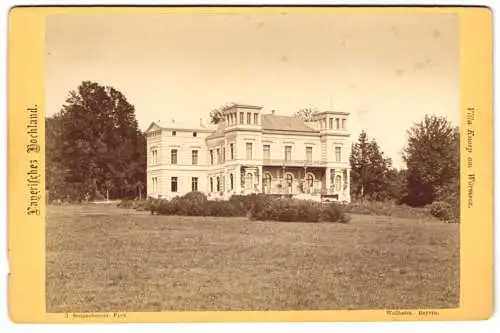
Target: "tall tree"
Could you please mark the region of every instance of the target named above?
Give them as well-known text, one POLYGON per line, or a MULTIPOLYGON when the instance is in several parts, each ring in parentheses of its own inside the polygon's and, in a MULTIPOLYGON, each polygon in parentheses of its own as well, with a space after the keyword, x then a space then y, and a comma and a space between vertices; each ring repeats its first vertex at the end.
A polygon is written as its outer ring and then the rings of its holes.
POLYGON ((318 113, 317 109, 313 108, 302 108, 294 113, 294 117, 307 121, 311 120, 313 116, 317 113, 318 113))
POLYGON ((72 187, 77 189, 79 198, 115 198, 133 195, 137 190, 137 182, 145 183, 146 159, 146 147, 144 134, 139 131, 135 115, 135 107, 130 104, 122 93, 112 87, 105 87, 94 82, 84 81, 76 91, 71 91, 67 100, 60 113, 48 120, 59 132, 55 130, 47 132, 47 136, 53 136, 57 142, 47 152, 48 156, 57 156, 61 164, 59 171, 63 170, 66 175, 65 182, 72 187))
POLYGON ((407 131, 408 141, 403 153, 403 158, 407 166, 408 172, 408 196, 406 200, 410 205, 420 206, 428 204, 436 200, 441 200, 443 196, 448 196, 454 193, 458 195, 459 163, 459 129, 452 126, 450 122, 444 117, 439 117, 432 115, 426 115, 422 121, 416 124, 407 131))
POLYGON ((385 158, 383 154, 375 140, 369 141, 366 132, 362 130, 357 142, 352 145, 352 152, 350 157, 352 193, 353 197, 360 199, 382 200, 389 197, 390 177, 392 162, 390 158, 385 158))

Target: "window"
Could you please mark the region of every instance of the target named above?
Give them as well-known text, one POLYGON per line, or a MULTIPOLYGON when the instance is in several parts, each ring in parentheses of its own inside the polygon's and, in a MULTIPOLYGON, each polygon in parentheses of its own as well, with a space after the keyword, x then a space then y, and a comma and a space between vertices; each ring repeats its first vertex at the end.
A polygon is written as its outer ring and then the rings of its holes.
POLYGON ((270 145, 264 145, 263 148, 263 156, 264 160, 269 160, 270 158, 270 145))
POLYGON ((247 160, 251 160, 252 158, 252 143, 247 142, 246 145, 246 158, 247 160))
POLYGON ((247 124, 251 124, 251 114, 249 111, 247 114, 247 124))
POLYGON ((242 124, 244 123, 244 112, 240 112, 240 116, 239 123, 242 124))
POLYGON ((214 161, 213 150, 210 150, 210 159, 212 166, 214 163, 214 161))
POLYGON ((193 132, 193 137, 197 137, 197 132, 193 132))
POLYGON ((222 149, 222 162, 225 162, 226 155, 226 151, 224 146, 222 149))
POLYGON ((217 164, 221 163, 220 149, 218 147, 216 150, 217 162, 217 164))
POLYGON ((230 189, 233 190, 234 188, 234 181, 233 174, 230 174, 230 189))
POLYGON ((291 146, 285 146, 285 161, 289 161, 291 160, 291 156, 292 148, 291 146))
POLYGON ((333 118, 329 118, 329 128, 332 129, 333 127, 333 118))
POLYGON ((216 189, 218 193, 220 190, 220 178, 218 175, 216 178, 216 189))
POLYGON ((335 119, 336 123, 336 129, 339 129, 340 128, 339 121, 340 123, 340 119, 338 118, 335 119))
POLYGON ((335 189, 336 191, 340 191, 341 189, 341 177, 340 175, 336 175, 335 178, 335 189))
POLYGON ((230 159, 233 160, 234 160, 234 145, 232 142, 230 145, 230 159))
POLYGON ((308 162, 312 162, 312 147, 306 147, 306 161, 308 162))
POLYGON ((213 179, 214 178, 210 177, 210 192, 213 192, 213 179))
POLYGON ((158 178, 156 177, 152 177, 152 190, 153 192, 157 192, 158 188, 158 178))
POLYGON ((341 162, 341 147, 335 147, 335 161, 337 162, 341 162))
POLYGON ((256 113, 254 113, 254 124, 257 125, 258 123, 258 114, 256 113))
POLYGON ((198 178, 196 177, 192 177, 192 191, 194 192, 198 191, 198 178))
POLYGON ((157 149, 152 149, 151 152, 151 164, 157 164, 158 162, 158 153, 157 149))
POLYGON ((177 164, 177 149, 172 149, 171 152, 171 164, 177 164))
POLYGON ((176 131, 172 131, 172 136, 176 136, 176 131))
POLYGON ((198 163, 198 150, 192 150, 192 163, 193 165, 197 165, 198 163))
POLYGON ((225 189, 225 176, 221 176, 221 191, 224 191, 225 189))
POLYGON ((346 119, 342 119, 342 129, 345 130, 346 128, 346 119))
POLYGON ((171 177, 171 192, 177 192, 178 188, 178 178, 176 177, 171 177))

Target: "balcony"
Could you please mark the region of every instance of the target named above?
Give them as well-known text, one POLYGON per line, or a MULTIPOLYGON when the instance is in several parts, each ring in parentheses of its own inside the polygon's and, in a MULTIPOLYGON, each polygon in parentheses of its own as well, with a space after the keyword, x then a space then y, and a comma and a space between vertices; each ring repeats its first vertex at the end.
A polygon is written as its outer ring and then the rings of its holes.
POLYGON ((325 161, 317 160, 307 160, 285 159, 268 159, 264 158, 263 161, 263 165, 266 166, 274 166, 297 167, 323 167, 327 164, 325 161))

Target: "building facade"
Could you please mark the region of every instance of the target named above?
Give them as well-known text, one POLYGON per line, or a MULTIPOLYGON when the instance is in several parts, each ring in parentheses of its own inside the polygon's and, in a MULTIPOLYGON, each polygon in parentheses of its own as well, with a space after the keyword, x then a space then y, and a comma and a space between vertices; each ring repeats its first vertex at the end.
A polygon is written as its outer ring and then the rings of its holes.
POLYGON ((334 200, 350 202, 350 176, 349 159, 351 147, 350 134, 347 129, 349 113, 344 112, 328 111, 317 113, 307 122, 295 117, 276 115, 274 111, 263 115, 261 106, 236 104, 223 110, 223 120, 215 127, 204 126, 202 122, 196 126, 170 122, 153 122, 146 132, 147 138, 147 191, 150 198, 170 198, 193 191, 205 192, 211 199, 227 199, 234 194, 268 193, 273 194, 303 195, 317 198, 323 196, 334 200))

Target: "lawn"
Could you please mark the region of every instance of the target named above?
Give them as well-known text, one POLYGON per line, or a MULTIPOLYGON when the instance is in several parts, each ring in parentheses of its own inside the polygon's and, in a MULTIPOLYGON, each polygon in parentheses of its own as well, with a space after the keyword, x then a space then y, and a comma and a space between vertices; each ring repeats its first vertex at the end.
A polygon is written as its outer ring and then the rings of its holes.
POLYGON ((301 223, 249 221, 245 218, 182 217, 160 216, 100 205, 48 207, 46 235, 46 270, 47 312, 214 310, 299 310, 417 308, 450 308, 459 306, 459 225, 429 220, 353 215, 349 223, 301 223))

